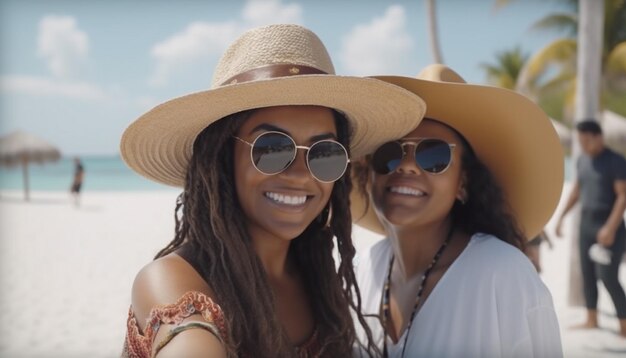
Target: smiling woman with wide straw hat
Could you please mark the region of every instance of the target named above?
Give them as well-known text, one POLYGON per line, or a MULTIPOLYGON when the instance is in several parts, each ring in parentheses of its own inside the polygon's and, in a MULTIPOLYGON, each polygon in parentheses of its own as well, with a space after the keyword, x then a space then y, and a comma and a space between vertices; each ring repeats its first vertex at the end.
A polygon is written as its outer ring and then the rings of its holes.
POLYGON ((468 84, 456 73, 444 65, 430 65, 417 77, 381 76, 377 78, 412 91, 424 99, 427 106, 425 118, 416 129, 381 146, 359 162, 354 173, 359 183, 352 194, 353 219, 358 224, 388 237, 361 254, 358 264, 357 279, 363 298, 363 313, 368 318, 375 343, 390 357, 510 357, 514 356, 557 357, 562 355, 558 324, 549 292, 522 251, 526 239, 539 233, 552 214, 559 200, 563 181, 563 155, 558 138, 547 116, 532 102, 520 94, 500 88, 468 84))
POLYGON ((393 85, 373 79, 335 75, 334 67, 323 45, 313 33, 302 31, 300 26, 276 25, 251 31, 235 41, 226 51, 217 66, 210 89, 168 101, 147 112, 128 127, 122 136, 121 147, 122 157, 131 168, 147 178, 169 185, 180 186, 184 184, 188 161, 192 154, 193 141, 202 130, 212 123, 231 114, 251 109, 287 105, 315 105, 336 109, 349 120, 351 128, 351 154, 357 157, 372 150, 379 144, 403 134, 405 130, 416 126, 414 119, 424 113, 425 107, 422 101, 414 95, 393 85))
MULTIPOLYGON (((164 102, 139 118, 125 130, 121 143, 122 157, 132 169, 151 180, 185 188, 176 205, 176 230, 174 240, 138 274, 134 282, 124 354, 131 357, 192 356, 316 357, 321 356, 348 356, 357 342, 350 311, 360 309, 360 296, 351 262, 355 253, 352 243, 348 198, 351 184, 349 175, 343 175, 349 168, 349 154, 363 155, 377 146, 414 128, 426 109, 422 100, 408 91, 376 79, 337 76, 323 43, 310 31, 298 25, 273 25, 250 30, 237 39, 227 50, 217 65, 211 89, 164 102), (335 239, 339 255, 337 265, 332 255, 335 239)), ((371 355, 377 353, 368 338, 362 341, 371 355)))
MULTIPOLYGON (((517 93, 496 87, 467 84, 457 73, 442 65, 430 65, 416 78, 396 76, 378 76, 377 78, 407 89, 419 95, 428 104, 425 117, 435 119, 446 124, 461 133, 471 146, 478 157, 489 169, 506 195, 509 204, 526 238, 534 238, 543 228, 552 215, 560 199, 564 176, 563 152, 558 147, 558 138, 542 110, 528 99, 517 93)), ((385 232, 372 211, 364 216, 365 204, 359 196, 353 196, 353 213, 357 224, 378 233, 385 232)))

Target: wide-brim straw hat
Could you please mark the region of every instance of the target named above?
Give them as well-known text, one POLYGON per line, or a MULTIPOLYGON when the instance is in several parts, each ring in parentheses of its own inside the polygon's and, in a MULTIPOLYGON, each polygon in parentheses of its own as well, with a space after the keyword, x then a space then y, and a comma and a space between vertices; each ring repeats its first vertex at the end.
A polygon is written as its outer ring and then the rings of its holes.
POLYGON ((351 127, 351 156, 361 156, 387 141, 399 137, 416 127, 415 117, 422 118, 426 106, 418 96, 397 86, 376 79, 344 76, 337 76, 330 58, 320 39, 311 31, 298 25, 282 24, 262 27, 247 31, 230 46, 218 62, 210 89, 170 100, 153 108, 132 123, 124 132, 121 141, 121 156, 130 168, 149 179, 172 186, 183 186, 194 141, 197 135, 209 125, 226 116, 242 111, 259 108, 289 105, 314 105, 336 109, 347 117, 351 127))
MULTIPOLYGON (((525 236, 530 239, 539 234, 556 209, 561 195, 564 177, 564 155, 558 136, 547 115, 534 103, 523 95, 506 89, 488 86, 469 84, 458 74, 446 66, 437 64, 428 66, 415 78, 395 76, 375 76, 379 79, 407 89, 423 98, 428 106, 425 117, 439 121, 455 129, 467 140, 477 156, 488 168, 503 191, 510 208, 525 236)), ((360 226, 384 235, 385 231, 372 206, 366 211, 366 199, 354 189, 351 196, 353 221, 360 226)))

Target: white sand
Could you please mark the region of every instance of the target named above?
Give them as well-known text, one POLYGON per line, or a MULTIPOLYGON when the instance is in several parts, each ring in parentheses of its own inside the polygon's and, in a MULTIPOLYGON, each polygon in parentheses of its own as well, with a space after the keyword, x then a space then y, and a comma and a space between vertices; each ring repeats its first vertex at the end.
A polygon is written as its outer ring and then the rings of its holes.
MULTIPOLYGON (((173 211, 177 191, 137 192, 85 193, 80 209, 75 208, 65 193, 32 192, 32 203, 24 203, 19 192, 0 192, 0 288, 0 357, 118 357, 121 350, 132 281, 137 271, 152 258, 157 251, 168 243, 173 236, 173 211)), ((551 290, 561 325, 565 353, 567 357, 611 357, 626 356, 626 341, 614 335, 618 325, 613 306, 606 292, 601 288, 599 305, 602 329, 587 331, 573 331, 566 329, 569 325, 579 322, 584 318, 584 309, 567 307, 567 296, 569 241, 553 239, 555 246, 553 251, 542 245, 543 279, 551 290)), ((376 240, 376 236, 356 228, 357 245, 362 248, 376 240)), ((621 281, 626 285, 626 267, 621 267, 621 281)), ((552 235, 552 222, 547 226, 552 235)))
POLYGON ((32 203, 25 204, 17 193, 3 193, 0 202, 0 266, 2 292, 0 296, 0 357, 120 357, 132 282, 138 270, 149 261, 159 249, 167 244, 173 236, 173 211, 176 192, 120 193, 87 193, 79 210, 74 208, 67 195, 60 193, 32 193, 32 203))

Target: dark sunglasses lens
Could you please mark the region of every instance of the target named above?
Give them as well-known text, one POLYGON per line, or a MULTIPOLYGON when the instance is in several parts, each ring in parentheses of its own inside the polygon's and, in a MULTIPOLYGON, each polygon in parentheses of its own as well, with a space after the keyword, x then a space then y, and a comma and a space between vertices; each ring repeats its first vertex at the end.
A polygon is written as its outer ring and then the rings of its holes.
POLYGON ((419 144, 415 150, 415 160, 419 167, 423 170, 430 173, 441 173, 448 167, 451 161, 451 149, 449 144, 444 141, 436 139, 428 139, 419 143, 419 144))
POLYGON ((338 180, 345 172, 348 162, 348 156, 344 147, 339 143, 332 141, 321 141, 313 145, 308 152, 308 163, 309 169, 314 177, 320 181, 327 182, 332 182, 338 180))
POLYGON ((263 173, 269 175, 280 173, 288 167, 295 157, 295 146, 292 140, 286 135, 278 133, 266 133, 258 137, 255 141, 252 150, 252 154, 253 162, 257 169, 263 173))
POLYGON ((403 155, 403 151, 402 147, 399 143, 395 142, 388 142, 379 147, 374 153, 371 161, 373 170, 379 174, 388 174, 396 169, 401 162, 403 155))

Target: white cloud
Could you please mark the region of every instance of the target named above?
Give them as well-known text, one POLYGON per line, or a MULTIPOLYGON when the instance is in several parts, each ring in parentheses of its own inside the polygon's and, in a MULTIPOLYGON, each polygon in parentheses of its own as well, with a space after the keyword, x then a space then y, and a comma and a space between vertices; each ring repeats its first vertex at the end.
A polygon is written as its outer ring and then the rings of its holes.
POLYGON ((246 4, 242 12, 242 17, 246 26, 249 27, 253 27, 265 25, 273 23, 293 23, 302 24, 302 9, 300 5, 294 3, 288 4, 282 4, 280 0, 249 0, 246 4))
POLYGON ((152 49, 151 54, 156 60, 156 67, 155 72, 150 81, 151 85, 159 86, 167 84, 169 78, 174 74, 180 71, 188 70, 189 66, 200 62, 213 54, 220 53, 233 39, 236 35, 237 31, 237 25, 233 22, 228 23, 214 24, 198 22, 189 25, 183 32, 176 34, 157 44, 152 49))
POLYGON ((89 39, 87 34, 78 28, 76 18, 69 16, 46 15, 39 22, 39 29, 37 43, 37 55, 44 59, 50 71, 52 76, 7 75, 0 78, 0 91, 8 93, 16 93, 30 95, 68 98, 77 100, 96 101, 106 100, 110 97, 99 86, 80 80, 80 71, 88 56, 89 48, 89 39))
POLYGON ((84 82, 62 80, 29 76, 9 75, 0 78, 0 91, 5 92, 44 96, 56 96, 69 98, 73 99, 95 101, 102 101, 108 98, 104 91, 97 86, 84 82))
POLYGON ((61 16, 49 15, 42 18, 39 24, 38 47, 38 55, 46 60, 47 64, 53 75, 62 78, 72 77, 76 75, 85 59, 87 58, 89 47, 89 42, 87 34, 78 28, 76 21, 72 16, 61 16))
POLYGON ((300 5, 293 3, 284 5, 281 0, 248 0, 242 10, 241 20, 211 23, 203 22, 196 22, 189 25, 182 32, 175 34, 152 47, 151 54, 156 61, 155 71, 148 82, 154 86, 163 86, 167 84, 170 78, 182 73, 189 73, 196 66, 206 66, 210 58, 217 58, 236 37, 244 31, 253 27, 274 23, 302 23, 302 9, 300 5))
POLYGON ((409 61, 409 53, 413 46, 413 40, 406 28, 406 16, 404 7, 400 5, 394 5, 389 7, 383 16, 375 18, 369 23, 355 26, 343 39, 340 59, 347 73, 355 75, 369 75, 395 73, 409 61))

